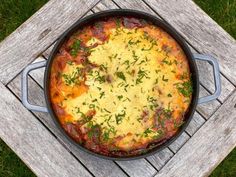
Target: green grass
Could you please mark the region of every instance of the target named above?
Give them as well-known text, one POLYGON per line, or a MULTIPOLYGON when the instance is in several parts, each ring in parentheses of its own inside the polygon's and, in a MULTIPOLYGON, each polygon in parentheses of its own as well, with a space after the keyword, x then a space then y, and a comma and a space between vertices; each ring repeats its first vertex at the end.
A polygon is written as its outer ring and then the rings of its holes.
POLYGON ((205 12, 221 26, 233 37, 236 39, 236 0, 194 0, 194 2, 200 6, 205 12))
MULTIPOLYGON (((48 0, 1 0, 0 5, 0 41, 2 40, 12 32, 27 19, 44 4, 48 0)), ((194 0, 195 2, 233 37, 236 38, 236 0, 194 0)), ((35 176, 21 160, 17 156, 1 139, 0 142, 0 177, 26 177, 35 176)), ((236 177, 236 149, 234 149, 220 165, 215 169, 211 175, 211 177, 236 177)))
POLYGON ((31 177, 35 176, 28 168, 19 158, 4 142, 0 139, 0 176, 3 177, 31 177))
POLYGON ((12 32, 20 25, 26 20, 43 5, 49 0, 0 0, 0 41, 10 34, 12 32))

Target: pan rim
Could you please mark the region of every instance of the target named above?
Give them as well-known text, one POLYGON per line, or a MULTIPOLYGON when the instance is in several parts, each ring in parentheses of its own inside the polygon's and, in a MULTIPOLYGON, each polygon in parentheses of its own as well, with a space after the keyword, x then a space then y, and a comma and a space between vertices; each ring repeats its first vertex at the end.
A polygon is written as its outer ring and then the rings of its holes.
POLYGON ((101 158, 111 160, 119 160, 123 161, 130 160, 134 160, 147 157, 152 155, 162 150, 167 147, 175 141, 185 130, 192 118, 195 111, 198 99, 199 93, 199 79, 198 72, 194 58, 192 53, 184 40, 178 33, 174 28, 165 22, 150 14, 140 11, 128 9, 116 9, 112 10, 108 10, 99 12, 78 20, 78 21, 64 32, 59 38, 49 56, 45 70, 44 81, 44 92, 46 104, 50 115, 57 127, 66 138, 74 145, 83 151, 101 158), (162 28, 178 42, 187 57, 192 76, 193 85, 193 89, 192 100, 189 106, 188 114, 185 118, 185 121, 182 127, 172 137, 162 144, 142 154, 138 154, 134 156, 124 157, 113 157, 100 154, 94 152, 90 150, 75 142, 65 131, 62 127, 59 121, 52 108, 50 100, 49 91, 49 80, 52 62, 56 53, 61 46, 68 37, 82 26, 105 17, 109 17, 112 16, 133 16, 149 20, 158 26, 162 28))

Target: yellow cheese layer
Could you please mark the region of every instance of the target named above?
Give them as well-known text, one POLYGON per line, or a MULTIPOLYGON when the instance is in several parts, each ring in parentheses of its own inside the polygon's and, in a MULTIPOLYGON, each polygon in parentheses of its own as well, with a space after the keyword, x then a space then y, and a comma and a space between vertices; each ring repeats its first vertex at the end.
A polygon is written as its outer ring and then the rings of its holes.
MULTIPOLYGON (((64 100, 63 102, 66 112, 73 116, 73 122, 82 119, 82 115, 92 109, 96 109, 96 113, 92 120, 93 124, 97 124, 101 125, 104 139, 112 138, 123 137, 116 145, 121 148, 126 149, 131 149, 134 144, 138 142, 146 143, 150 141, 154 138, 159 135, 159 132, 151 130, 154 124, 154 120, 155 108, 158 106, 177 113, 186 109, 187 107, 184 101, 186 101, 176 88, 175 84, 179 82, 176 78, 178 71, 175 56, 167 56, 165 51, 161 50, 163 41, 154 40, 148 36, 142 29, 130 29, 120 28, 118 29, 112 29, 109 40, 104 43, 99 45, 93 49, 91 54, 88 58, 89 61, 99 66, 91 70, 86 76, 87 79, 85 84, 89 86, 89 91, 76 98, 64 100), (146 117, 142 114, 148 113, 146 117)), ((75 69, 75 64, 66 64, 65 73, 72 74, 75 69)), ((89 46, 97 42, 100 43, 97 38, 93 38, 86 44, 89 46)))

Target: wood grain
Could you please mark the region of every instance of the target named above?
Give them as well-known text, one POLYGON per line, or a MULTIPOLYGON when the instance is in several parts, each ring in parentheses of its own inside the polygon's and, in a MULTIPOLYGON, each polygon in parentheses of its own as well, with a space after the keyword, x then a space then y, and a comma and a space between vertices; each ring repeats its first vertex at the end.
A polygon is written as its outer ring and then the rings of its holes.
POLYGON ((124 161, 117 161, 117 164, 124 170, 125 170, 128 175, 132 177, 138 177, 136 176, 145 177, 152 177, 158 172, 144 159, 138 159, 140 160, 124 161))
POLYGON ((57 177, 66 176, 91 176, 80 163, 67 151, 47 129, 34 117, 6 87, 0 82, 0 98, 1 102, 0 107, 0 136, 3 140, 31 169, 36 175, 41 176, 59 176, 57 177))
POLYGON ((185 132, 184 132, 168 147, 175 153, 187 142, 190 138, 190 136, 185 132))
POLYGON ((170 0, 166 1, 158 0, 145 0, 155 11, 178 31, 198 52, 210 54, 216 57, 220 63, 220 67, 221 71, 230 81, 236 85, 236 72, 232 72, 235 70, 236 62, 235 57, 236 59, 236 43, 234 39, 226 32, 213 20, 202 10, 192 1, 188 0, 170 0))
MULTIPOLYGON (((80 150, 65 137, 54 123, 52 119, 49 114, 45 113, 34 112, 35 115, 43 122, 45 126, 51 130, 52 134, 54 134, 62 144, 63 145, 78 159, 96 176, 102 177, 105 176, 112 176, 117 177, 117 176, 121 177, 126 176, 124 172, 113 162, 109 160, 104 160, 91 155, 80 150)), ((41 105, 45 105, 44 95, 43 91, 36 82, 29 78, 29 100, 32 104, 41 105)), ((13 93, 20 99, 21 92, 20 87, 20 76, 17 76, 13 81, 8 84, 8 86, 13 93)), ((38 73, 31 76, 35 78, 40 75, 38 73)), ((38 71, 40 70, 35 70, 38 71)))
MULTIPOLYGON (((54 46, 58 40, 57 40, 51 44, 49 45, 51 46, 47 46, 49 47, 40 54, 47 59, 48 57, 49 59, 49 56, 54 46)), ((81 17, 80 19, 90 15, 94 13, 90 10, 91 11, 89 11, 82 16, 81 17)), ((96 7, 98 4, 95 6, 96 7)))
POLYGON ((16 76, 25 66, 31 62, 38 56, 51 44, 69 27, 73 24, 91 8, 100 0, 76 0, 72 1, 64 0, 51 0, 32 16, 0 44, 0 57, 1 55, 0 64, 0 81, 5 84, 6 84, 16 76))
POLYGON ((94 12, 98 12, 110 9, 118 9, 118 7, 110 0, 103 0, 99 2, 92 10, 94 12))
POLYGON ((186 131, 190 136, 194 136, 192 135, 205 123, 205 119, 197 112, 195 112, 193 117, 186 129, 186 131))
POLYGON ((154 165, 157 170, 160 170, 167 162, 168 161, 170 160, 173 155, 174 155, 172 151, 171 151, 167 148, 166 148, 161 151, 151 156, 147 157, 148 161, 154 165))
POLYGON ((163 168, 155 177, 168 176, 179 176, 183 177, 187 176, 192 177, 206 176, 210 174, 213 169, 219 164, 236 145, 236 90, 226 101, 216 112, 193 136, 179 151, 163 168))
MULTIPOLYGON (((216 100, 210 102, 197 105, 197 109, 202 116, 207 119, 221 106, 220 102, 216 100)), ((202 86, 200 86, 200 90, 199 97, 201 97, 209 95, 209 91, 208 93, 202 86)))

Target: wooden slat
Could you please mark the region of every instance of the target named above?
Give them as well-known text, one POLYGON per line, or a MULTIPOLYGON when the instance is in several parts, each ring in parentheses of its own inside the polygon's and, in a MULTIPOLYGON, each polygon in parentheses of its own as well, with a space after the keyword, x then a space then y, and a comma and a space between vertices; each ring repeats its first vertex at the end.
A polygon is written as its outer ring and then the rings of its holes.
MULTIPOLYGON (((41 74, 45 72, 45 67, 41 68, 32 71, 28 74, 34 78, 37 78, 37 81, 42 88, 44 88, 44 74, 41 74)), ((45 61, 45 58, 41 57, 39 57, 32 63, 42 62, 40 61, 45 61)), ((21 76, 16 76, 19 77, 21 76)))
MULTIPOLYGON (((34 112, 35 115, 47 126, 60 141, 67 149, 73 153, 73 155, 77 157, 95 176, 114 176, 114 177, 118 176, 123 177, 121 176, 126 176, 118 166, 113 162, 108 160, 104 160, 100 158, 95 157, 80 150, 69 141, 68 140, 59 130, 54 123, 52 119, 49 114, 45 113, 34 112)), ((43 91, 39 86, 38 84, 34 82, 30 77, 29 80, 29 99, 32 104, 41 105, 45 105, 44 95, 43 91)), ((8 84, 8 86, 11 90, 16 95, 20 98, 20 85, 21 79, 20 81, 20 76, 17 76, 13 81, 8 84)), ((31 76, 40 76, 37 74, 33 75, 31 76)))
MULTIPOLYGON (((219 108, 221 104, 220 105, 219 101, 215 100, 210 102, 197 105, 197 109, 202 116, 207 119, 219 108)), ((199 97, 201 97, 209 95, 209 91, 208 93, 202 86, 200 86, 200 90, 199 97)))
POLYGON ((195 112, 194 115, 187 128, 186 127, 186 132, 191 136, 205 123, 205 119, 197 112, 195 112))
POLYGON ((183 132, 169 147, 175 154, 186 142, 190 139, 190 137, 187 133, 183 132))
POLYGON ((213 20, 192 1, 188 0, 170 0, 166 1, 158 0, 145 0, 154 10, 170 24, 175 27, 180 34, 192 45, 201 53, 207 53, 216 56, 216 57, 220 63, 220 68, 223 74, 232 82, 236 85, 236 72, 231 71, 235 70, 236 62, 235 57, 236 59, 236 43, 234 39, 226 32, 213 20))
MULTIPOLYGON (((53 43, 49 45, 51 46, 47 46, 49 47, 44 51, 43 50, 42 54, 45 58, 49 58, 49 56, 54 46, 57 41, 57 40, 53 43)), ((80 18, 83 18, 92 14, 94 13, 90 10, 91 11, 89 11, 80 18)))
POLYGON ((91 176, 78 161, 70 154, 42 124, 34 117, 2 83, 0 83, 0 98, 1 102, 0 107, 0 136, 15 153, 30 167, 33 172, 39 176, 91 176))
POLYGON ((173 155, 174 155, 173 152, 172 152, 167 148, 166 148, 161 151, 151 156, 147 157, 148 161, 154 165, 157 169, 158 170, 159 170, 165 165, 168 160, 170 160, 173 155))
POLYGON ((117 9, 118 7, 110 0, 103 0, 99 2, 92 10, 95 12, 99 12, 104 10, 113 9, 117 9))
POLYGON ((117 162, 119 165, 129 176, 134 177, 140 176, 141 177, 151 177, 158 172, 144 159, 138 159, 140 160, 124 161, 117 161, 117 162))
POLYGON ((217 111, 194 135, 178 152, 162 169, 155 177, 168 176, 179 176, 183 177, 188 176, 194 177, 205 176, 209 175, 212 170, 219 164, 236 145, 236 90, 217 111))
POLYGON ((76 0, 72 1, 64 0, 51 0, 38 11, 31 17, 9 36, 0 44, 0 54, 1 58, 0 63, 0 81, 6 84, 18 74, 25 66, 31 62, 43 51, 52 43, 69 27, 74 23, 82 16, 100 0, 76 0))

